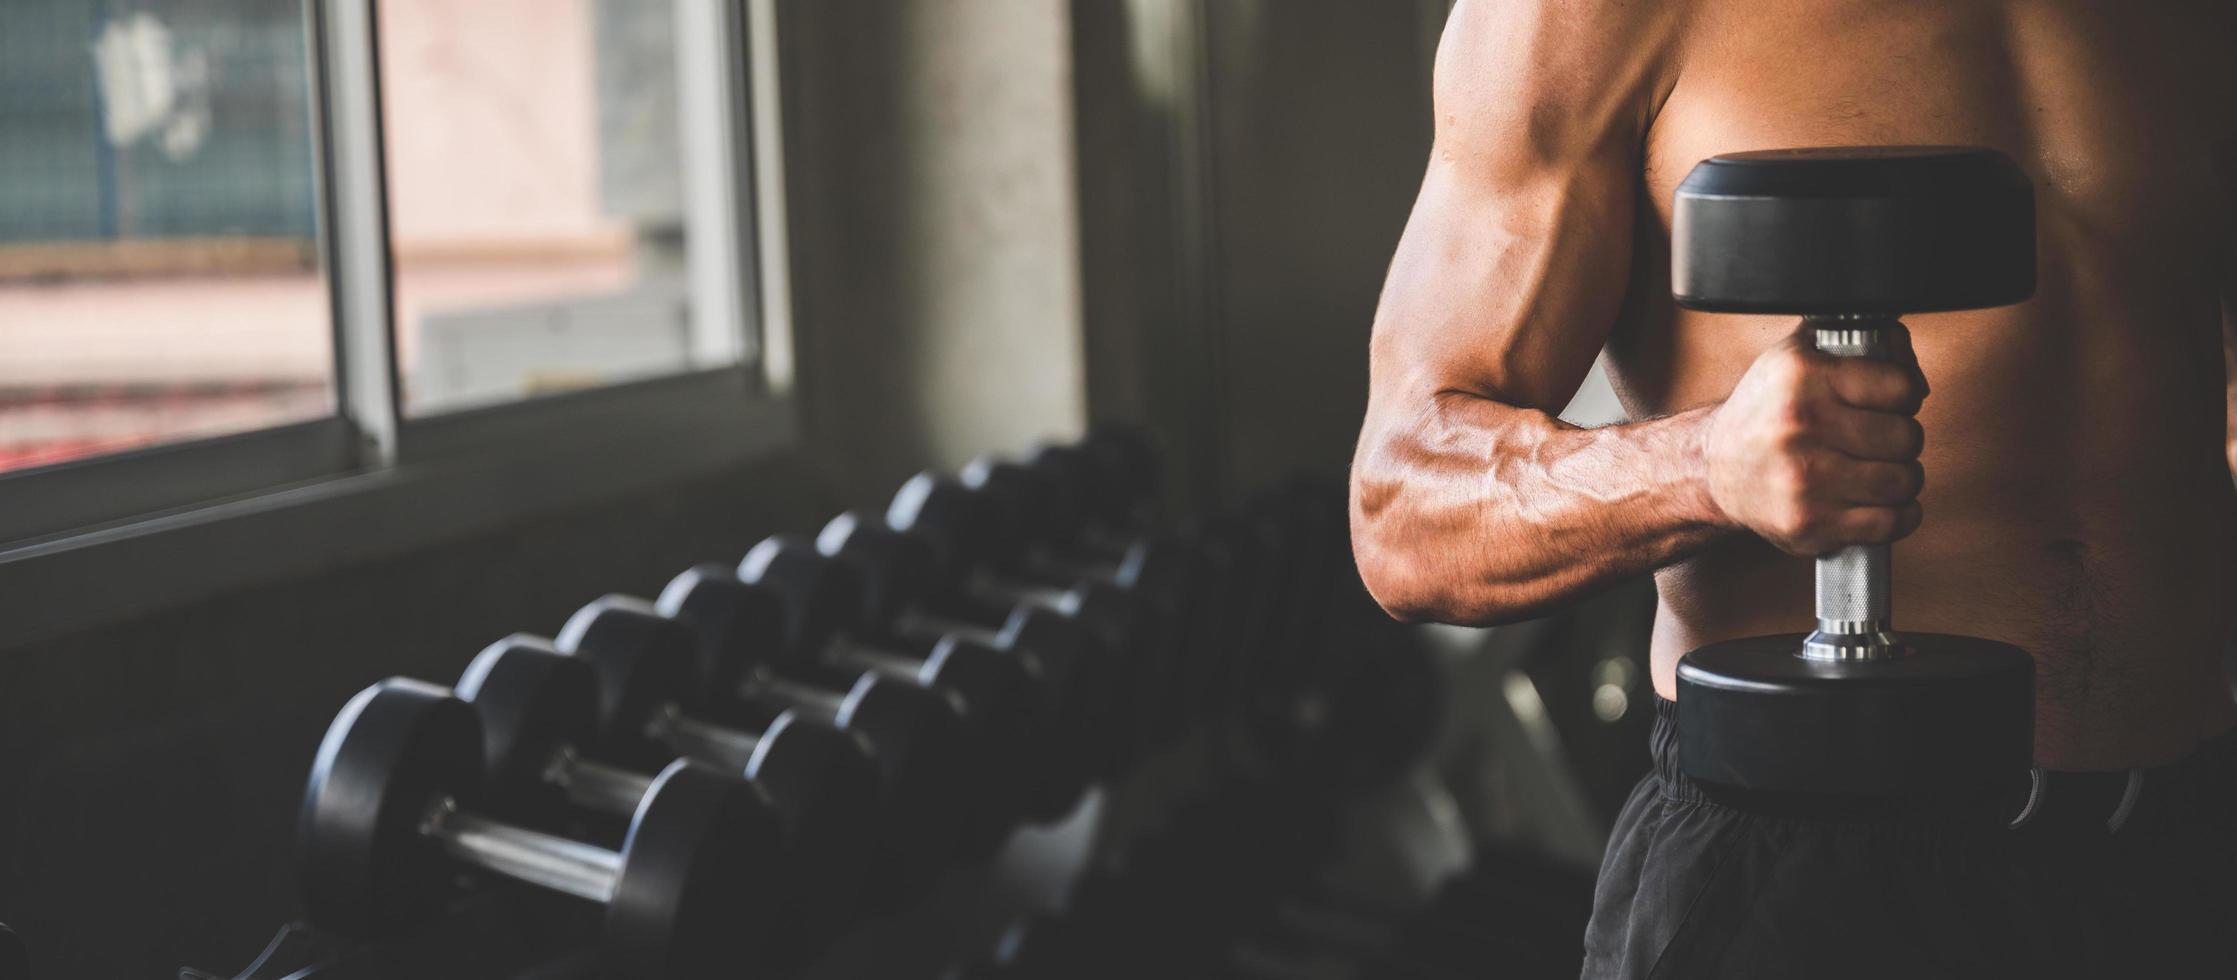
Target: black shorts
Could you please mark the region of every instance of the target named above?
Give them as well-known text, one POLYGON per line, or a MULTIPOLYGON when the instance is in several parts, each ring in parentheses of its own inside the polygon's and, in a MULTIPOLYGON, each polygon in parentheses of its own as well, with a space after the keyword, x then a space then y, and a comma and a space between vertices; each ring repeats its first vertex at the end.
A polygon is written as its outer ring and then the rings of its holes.
POLYGON ((2237 731, 2204 743, 2179 763, 2151 769, 2101 773, 2019 772, 2003 802, 1914 801, 1872 809, 1745 800, 1695 784, 1676 768, 1675 704, 1658 699, 1653 741, 1654 771, 1640 782, 1619 814, 1598 880, 1584 978, 2237 977, 2237 731))

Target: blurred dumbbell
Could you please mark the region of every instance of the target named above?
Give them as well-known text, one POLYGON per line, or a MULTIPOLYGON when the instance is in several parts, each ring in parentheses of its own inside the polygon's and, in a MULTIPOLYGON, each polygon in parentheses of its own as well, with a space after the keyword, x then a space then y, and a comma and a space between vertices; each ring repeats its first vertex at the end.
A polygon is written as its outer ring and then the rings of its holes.
POLYGON ((693 652, 699 634, 641 599, 608 595, 578 610, 555 639, 559 650, 588 660, 599 674, 603 727, 600 748, 622 762, 683 756, 732 767, 747 767, 776 726, 785 719, 829 727, 848 737, 853 762, 830 761, 832 772, 803 774, 807 792, 822 791, 848 768, 870 765, 877 791, 873 808, 836 815, 851 840, 871 851, 871 883, 862 891, 887 909, 912 902, 928 892, 959 853, 972 791, 960 725, 948 700, 916 686, 865 673, 837 687, 760 674, 745 698, 706 690, 697 677, 693 652))
POLYGON ((770 961, 771 928, 782 921, 782 892, 767 885, 783 876, 782 821, 765 794, 745 780, 677 760, 650 781, 618 849, 498 821, 481 811, 483 739, 474 709, 441 687, 395 678, 362 691, 342 709, 321 744, 306 793, 299 840, 306 914, 314 924, 346 935, 375 939, 442 915, 459 889, 460 872, 482 872, 603 907, 603 945, 620 973, 667 977, 731 976, 770 961))
MULTIPOLYGON (((1097 771, 1112 775, 1131 765, 1146 700, 1156 696, 1148 687, 1160 671, 1152 659, 1163 653, 1150 607, 1111 582, 1091 577, 1060 586, 1037 581, 1016 571, 1012 560, 1024 537, 1017 524, 1017 513, 996 498, 942 474, 922 473, 902 485, 883 516, 886 528, 924 541, 934 559, 933 589, 921 599, 923 610, 933 615, 962 618, 983 617, 1019 604, 1036 605, 1071 617, 1090 633, 1106 656, 1100 664, 1093 728, 1102 735, 1097 771)), ((856 521, 853 533, 864 533, 869 521, 856 521)))
MULTIPOLYGON (((1062 769, 1069 760, 1057 752, 1055 706, 1040 687, 1045 670, 1038 657, 997 633, 927 632, 904 638, 876 626, 882 620, 856 564, 821 553, 811 539, 781 534, 757 544, 740 564, 736 582, 778 597, 787 607, 788 632, 781 669, 852 669, 908 671, 955 695, 974 734, 975 750, 985 772, 987 815, 980 841, 992 849, 1020 819, 1051 819, 1070 811, 1082 784, 1062 769)), ((1029 618, 1051 614, 1033 609, 1023 614, 1029 618)))
POLYGON ((1098 504, 1099 495, 1108 495, 1108 484, 1083 449, 1062 445, 1044 445, 1017 462, 984 456, 966 465, 957 475, 963 484, 988 494, 999 504, 1017 507, 1020 540, 1015 541, 1010 570, 1024 577, 1048 582, 1100 577, 1161 607, 1174 604, 1187 587, 1187 543, 1138 523, 1133 502, 1098 504))
MULTIPOLYGON (((483 736, 484 785, 480 804, 488 815, 536 829, 616 841, 646 794, 652 775, 602 755, 599 676, 590 661, 563 653, 542 638, 517 633, 485 648, 465 669, 455 693, 475 708, 483 736)), ((877 804, 875 777, 845 736, 785 716, 764 731, 740 771, 768 794, 783 819, 782 864, 761 885, 781 896, 784 918, 764 941, 784 963, 800 962, 851 926, 854 901, 867 877, 873 852, 863 839, 864 816, 877 804)))
POLYGON ((848 511, 829 521, 817 537, 817 550, 857 571, 867 602, 855 624, 863 636, 921 641, 956 635, 1016 655, 1034 665, 1055 721, 1051 743, 1061 754, 1060 777, 1047 783, 1051 795, 1034 812, 1051 818, 1068 811, 1088 782, 1117 773, 1122 754, 1116 743, 1117 727, 1110 723, 1121 665, 1116 651, 1073 611, 1046 602, 957 600, 930 544, 919 536, 896 531, 878 519, 848 511))
POLYGON ((986 857, 989 838, 998 838, 1017 817, 1016 809, 994 800, 1002 784, 1017 774, 1004 768, 1005 757, 1016 752, 1032 721, 1032 676, 1013 655, 960 637, 940 635, 913 642, 843 649, 815 643, 849 601, 843 594, 828 591, 803 599, 760 579, 757 562, 746 562, 754 580, 740 579, 739 571, 712 564, 697 566, 677 576, 663 591, 657 607, 693 632, 713 690, 755 699, 804 678, 830 679, 874 675, 921 689, 944 702, 959 721, 961 785, 947 787, 954 806, 965 809, 965 857, 986 857))
POLYGON ((1138 656, 1148 610, 1141 601, 1105 578, 1091 577, 1051 584, 1022 573, 1016 563, 1032 534, 1027 499, 972 486, 939 473, 925 472, 911 478, 896 492, 885 514, 885 524, 895 531, 918 536, 930 546, 941 573, 941 589, 926 600, 934 604, 971 608, 1031 603, 1062 611, 1079 619, 1106 645, 1124 657, 1138 656))

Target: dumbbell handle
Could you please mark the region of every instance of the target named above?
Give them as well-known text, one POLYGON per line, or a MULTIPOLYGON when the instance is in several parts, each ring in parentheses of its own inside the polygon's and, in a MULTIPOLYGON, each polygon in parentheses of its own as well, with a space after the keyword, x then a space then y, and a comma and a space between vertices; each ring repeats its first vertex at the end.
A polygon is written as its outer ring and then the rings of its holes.
POLYGON ((571 749, 563 749, 553 760, 548 769, 549 777, 562 787, 568 800, 577 805, 605 814, 627 816, 633 813, 646 797, 654 780, 652 776, 581 758, 571 749))
POLYGON ((496 821, 459 809, 453 800, 444 797, 432 803, 420 831, 437 842, 450 855, 468 865, 601 904, 611 903, 620 875, 623 855, 613 850, 496 821))
MULTIPOLYGON (((1852 545, 1817 559, 1815 566, 1816 629, 1805 641, 1801 655, 1808 659, 1835 660, 1878 659, 1900 655, 1904 648, 1892 628, 1890 606, 1890 548, 1886 545, 1852 545)), ((1893 331, 1902 327, 1896 320, 1884 317, 1811 317, 1817 350, 1833 356, 1891 360, 1895 355, 1893 331)))
POLYGON ((684 756, 719 763, 724 767, 747 769, 761 742, 761 734, 708 723, 688 716, 679 705, 669 704, 655 712, 646 734, 655 741, 668 745, 684 756))

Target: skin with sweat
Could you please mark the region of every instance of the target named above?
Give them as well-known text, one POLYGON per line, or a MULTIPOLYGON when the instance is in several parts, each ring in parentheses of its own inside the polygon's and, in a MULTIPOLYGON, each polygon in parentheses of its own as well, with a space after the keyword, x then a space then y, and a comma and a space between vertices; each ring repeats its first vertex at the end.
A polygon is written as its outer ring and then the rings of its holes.
POLYGON ((1351 479, 1354 547, 1371 592, 1398 617, 1482 625, 1531 617, 1624 578, 1653 570, 1661 599, 1652 646, 1655 689, 1671 698, 1677 659, 1704 643, 1811 627, 1811 556, 1854 542, 1893 541, 1896 628, 1984 636, 2025 647, 2037 660, 2037 764, 2102 770, 2166 762, 2237 723, 2221 662, 2237 596, 2237 314, 2237 3, 2063 0, 1460 0, 1438 51, 1436 149, 1385 286, 1371 345, 1371 395, 1351 479), (1787 146, 1984 144, 2012 156, 2037 188, 2039 285, 2033 299, 2009 308, 1905 317, 1915 357, 1888 364, 1838 362, 1813 352, 1792 319, 1676 310, 1668 295, 1668 233, 1673 189, 1698 161, 1719 153, 1787 146), (1633 423, 1583 430, 1555 419, 1600 353, 1633 423))

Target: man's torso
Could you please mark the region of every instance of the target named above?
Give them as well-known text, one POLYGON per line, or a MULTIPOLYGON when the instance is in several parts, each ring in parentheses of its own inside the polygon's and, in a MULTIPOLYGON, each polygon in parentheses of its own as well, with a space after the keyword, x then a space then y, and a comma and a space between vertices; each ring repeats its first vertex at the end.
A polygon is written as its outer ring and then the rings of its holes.
MULTIPOLYGON (((1672 192, 1694 162, 1717 153, 1784 146, 1876 144, 1989 144, 2011 155, 2036 182, 2041 283, 2033 300, 2013 308, 1905 318, 1933 392, 1919 416, 1926 429, 1924 527, 1894 549, 1896 626, 1992 637, 2026 646, 2038 659, 2038 762, 2064 768, 2112 768, 2163 761, 2236 721, 2219 658, 2229 627, 2237 505, 2225 459, 2221 300, 2230 230, 2237 17, 2228 6, 2193 3, 1709 0, 1695 5, 1673 47, 1673 83, 1648 132, 1634 298, 1608 347, 1612 379, 1636 416, 1719 401, 1762 348, 1792 327, 1791 318, 1720 316, 1673 310, 1667 300, 1667 233, 1672 192)), ((1659 574, 1664 607, 1655 635, 1655 684, 1667 696, 1678 656, 1706 641, 1807 628, 1810 570, 1754 538, 1733 538, 1659 574)))

